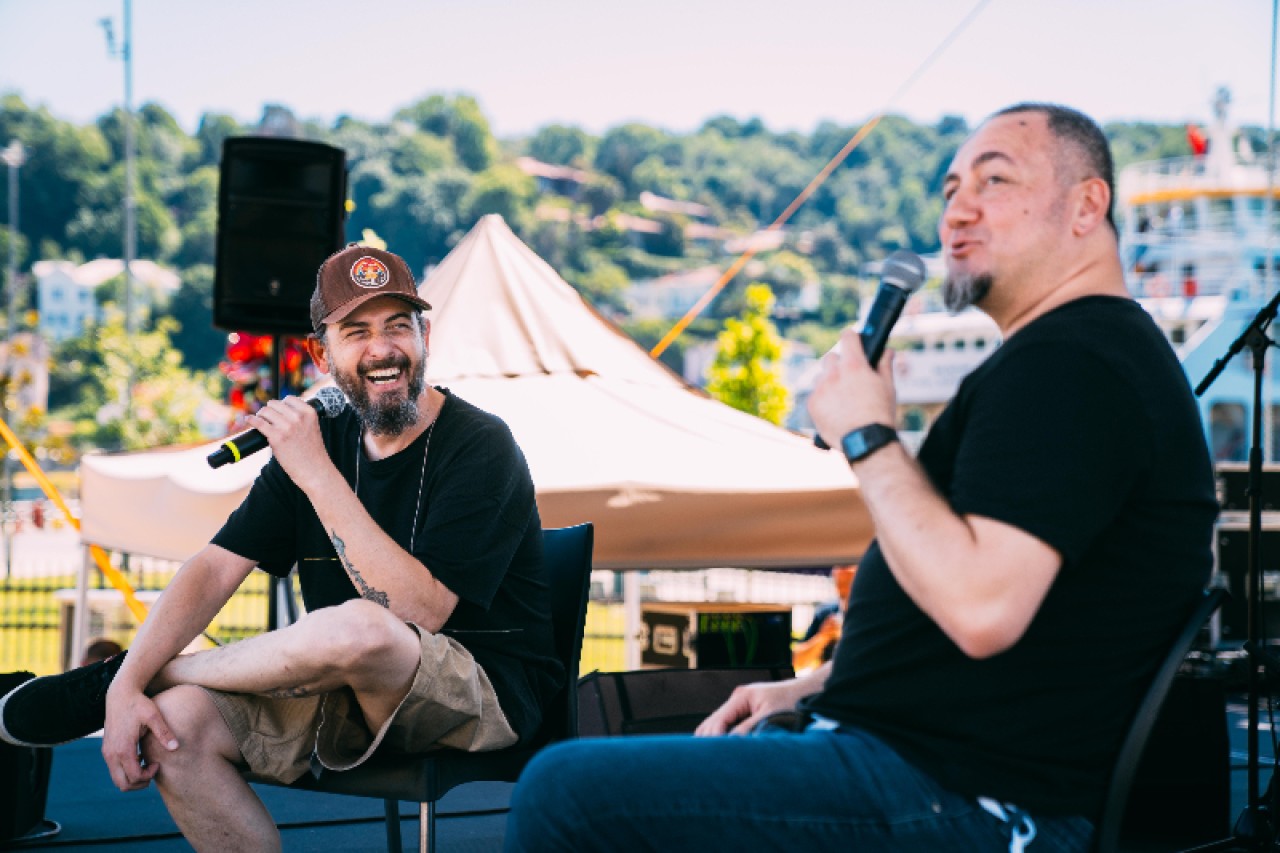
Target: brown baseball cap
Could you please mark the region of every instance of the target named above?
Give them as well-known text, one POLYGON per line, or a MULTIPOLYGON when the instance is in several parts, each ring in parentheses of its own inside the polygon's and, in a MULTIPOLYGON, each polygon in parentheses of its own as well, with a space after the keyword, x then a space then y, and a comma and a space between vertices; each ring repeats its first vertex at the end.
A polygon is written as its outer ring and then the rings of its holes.
POLYGON ((404 260, 392 253, 377 248, 351 243, 326 259, 319 269, 310 307, 313 328, 318 334, 326 324, 340 321, 360 305, 378 296, 394 296, 422 310, 431 310, 431 305, 419 297, 413 276, 404 260))

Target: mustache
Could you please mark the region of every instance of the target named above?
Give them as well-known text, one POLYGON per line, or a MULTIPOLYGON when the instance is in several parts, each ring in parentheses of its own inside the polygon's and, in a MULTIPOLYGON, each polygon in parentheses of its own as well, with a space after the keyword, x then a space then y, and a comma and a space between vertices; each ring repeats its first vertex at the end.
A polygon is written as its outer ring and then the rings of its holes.
POLYGON ((396 357, 391 357, 375 362, 360 365, 357 370, 358 375, 362 377, 366 376, 371 372, 393 368, 399 368, 406 371, 410 365, 409 359, 403 355, 396 357))

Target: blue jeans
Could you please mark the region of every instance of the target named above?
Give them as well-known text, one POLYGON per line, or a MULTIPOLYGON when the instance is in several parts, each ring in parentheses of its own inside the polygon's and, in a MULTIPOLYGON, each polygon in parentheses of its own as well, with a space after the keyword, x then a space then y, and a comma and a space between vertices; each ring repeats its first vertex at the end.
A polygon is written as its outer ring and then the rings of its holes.
MULTIPOLYGON (((1009 850, 1010 826, 983 809, 973 798, 944 790, 878 739, 860 730, 828 731, 706 738, 671 736, 592 739, 563 743, 542 753, 526 769, 515 789, 505 839, 508 853, 528 851, 673 851, 692 850, 915 851, 968 853, 1009 850)), ((1064 853, 1089 850, 1093 824, 1083 817, 1034 818, 1037 832, 1028 853, 1064 853)))

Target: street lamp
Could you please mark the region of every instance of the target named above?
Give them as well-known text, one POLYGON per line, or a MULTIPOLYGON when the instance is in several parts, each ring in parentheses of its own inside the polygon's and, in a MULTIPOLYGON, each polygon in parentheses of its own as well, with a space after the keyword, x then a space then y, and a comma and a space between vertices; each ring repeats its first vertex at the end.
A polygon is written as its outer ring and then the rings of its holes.
MULTIPOLYGON (((7 299, 7 325, 9 372, 13 372, 11 368, 16 346, 16 306, 18 286, 17 279, 17 243, 19 231, 19 195, 18 174, 27 157, 21 141, 13 140, 0 154, 0 159, 8 168, 8 211, 9 233, 6 277, 7 299)), ((10 448, 5 447, 3 457, 3 515, 0 519, 0 528, 3 532, 5 544, 5 573, 8 578, 12 572, 12 535, 8 525, 12 504, 12 477, 10 448)), ((0 396, 0 402, 7 397, 7 393, 0 396)))
POLYGON ((6 282, 7 290, 7 334, 11 340, 16 331, 15 317, 17 290, 17 239, 19 231, 19 219, 18 200, 19 196, 18 177, 19 170, 26 160, 26 150, 19 140, 13 140, 0 154, 0 159, 8 168, 8 216, 10 236, 8 250, 6 282))
MULTIPOLYGON (((125 165, 123 257, 125 326, 127 335, 132 339, 134 328, 132 263, 136 252, 135 148, 135 130, 132 106, 132 0, 123 0, 123 37, 120 49, 116 49, 113 25, 110 18, 100 19, 107 40, 108 54, 121 57, 124 71, 124 131, 125 165)), ((123 398, 125 421, 131 421, 132 365, 127 365, 123 398)))
POLYGON ((123 0, 123 36, 120 48, 116 48, 113 24, 110 18, 101 18, 100 23, 104 30, 109 55, 121 57, 124 74, 124 141, 125 167, 123 251, 125 318, 126 331, 131 336, 133 332, 133 318, 132 301, 133 279, 131 265, 136 253, 135 152, 135 131, 132 107, 132 51, 131 0, 123 0))

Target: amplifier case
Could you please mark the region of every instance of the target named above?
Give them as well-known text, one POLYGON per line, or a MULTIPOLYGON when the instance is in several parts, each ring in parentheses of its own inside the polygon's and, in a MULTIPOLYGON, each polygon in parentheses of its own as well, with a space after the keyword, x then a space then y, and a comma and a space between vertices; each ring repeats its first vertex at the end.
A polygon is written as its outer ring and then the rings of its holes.
POLYGON ((713 602, 688 603, 674 602, 653 602, 642 605, 641 645, 641 666, 691 669, 711 667, 772 666, 791 666, 791 608, 783 605, 713 602))

